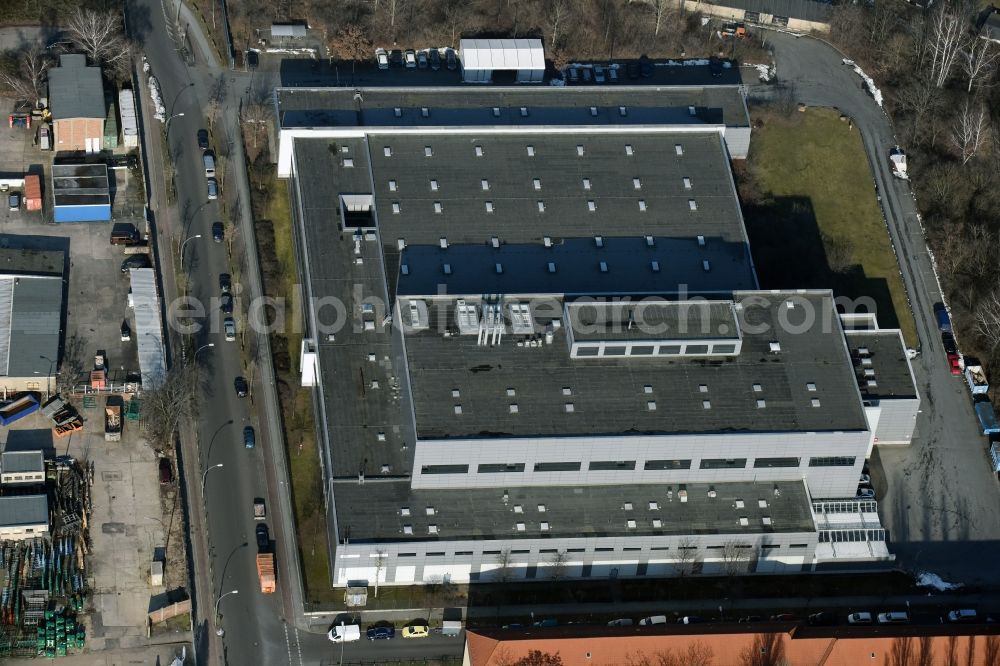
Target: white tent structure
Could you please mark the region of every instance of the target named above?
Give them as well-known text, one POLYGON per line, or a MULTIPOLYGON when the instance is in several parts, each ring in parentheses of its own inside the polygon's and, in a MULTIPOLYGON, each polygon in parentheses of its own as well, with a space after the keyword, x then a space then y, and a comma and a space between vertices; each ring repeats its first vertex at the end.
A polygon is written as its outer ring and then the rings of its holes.
POLYGON ((544 50, 540 39, 462 39, 460 43, 460 58, 463 70, 463 81, 471 83, 491 83, 493 71, 515 71, 517 83, 542 82, 545 69, 544 50))
POLYGON ((166 362, 163 341, 163 330, 159 300, 156 288, 155 275, 151 268, 130 269, 131 293, 132 306, 135 314, 138 360, 144 389, 156 389, 162 385, 166 376, 166 362))

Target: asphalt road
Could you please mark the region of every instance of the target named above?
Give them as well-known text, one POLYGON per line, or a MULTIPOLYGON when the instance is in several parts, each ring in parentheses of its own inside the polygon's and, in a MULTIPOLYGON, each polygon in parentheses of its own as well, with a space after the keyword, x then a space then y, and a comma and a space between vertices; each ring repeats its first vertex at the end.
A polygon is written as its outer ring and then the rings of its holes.
MULTIPOLYGON (((948 580, 991 586, 1000 585, 1000 571, 994 565, 1000 553, 1000 489, 987 461, 986 442, 978 428, 969 392, 962 378, 951 376, 933 312, 933 304, 942 299, 908 182, 892 177, 887 154, 896 144, 890 121, 862 86, 860 78, 842 62, 842 55, 822 41, 773 32, 767 38, 776 55, 778 81, 793 88, 795 100, 813 106, 833 106, 853 118, 863 140, 916 321, 922 354, 913 361, 922 407, 914 440, 909 448, 877 448, 874 479, 879 496, 880 515, 889 532, 890 549, 906 569, 935 572, 948 580)), ((768 89, 754 86, 750 94, 768 93, 768 89)))

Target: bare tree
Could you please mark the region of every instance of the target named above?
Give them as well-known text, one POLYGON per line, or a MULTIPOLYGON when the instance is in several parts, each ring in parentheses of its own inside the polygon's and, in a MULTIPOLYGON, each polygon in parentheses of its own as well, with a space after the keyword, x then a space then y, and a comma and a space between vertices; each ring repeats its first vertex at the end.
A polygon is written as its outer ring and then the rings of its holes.
POLYGON ((995 287, 992 291, 980 300, 975 313, 975 327, 976 331, 990 347, 991 351, 1000 346, 1000 287, 995 287))
POLYGON ((10 93, 19 98, 30 100, 36 108, 39 104, 40 100, 45 94, 45 85, 47 70, 50 64, 48 57, 39 45, 35 44, 21 51, 17 60, 17 71, 0 71, 0 89, 10 93))
POLYGON ((773 633, 760 633, 755 636, 752 644, 744 648, 740 654, 739 666, 779 666, 785 663, 783 634, 773 633))
POLYGON ((932 82, 924 79, 920 79, 898 90, 897 99, 900 106, 912 115, 912 122, 909 140, 912 141, 921 134, 926 118, 933 115, 940 104, 942 94, 940 90, 933 86, 932 82))
POLYGON ((86 54, 89 60, 96 65, 111 66, 130 56, 130 50, 124 36, 121 15, 114 12, 99 12, 87 9, 77 8, 66 23, 66 32, 73 44, 86 54))
POLYGON ((728 576, 732 577, 747 573, 749 564, 753 558, 752 546, 746 543, 737 541, 729 541, 724 544, 721 551, 722 565, 723 572, 728 576))
POLYGON ((512 558, 511 550, 508 548, 504 548, 495 556, 495 560, 497 567, 494 571, 494 579, 500 582, 509 582, 513 576, 513 570, 511 566, 512 558))
POLYGON ((375 555, 374 598, 378 598, 379 587, 380 579, 387 563, 387 555, 385 551, 378 551, 375 555))
POLYGON ((991 40, 975 38, 969 41, 966 49, 962 51, 962 67, 967 79, 967 92, 971 93, 974 86, 987 79, 994 69, 1000 55, 1000 49, 995 48, 991 40))
POLYGON ((673 564, 676 574, 681 577, 692 575, 699 572, 701 567, 701 559, 698 546, 694 540, 686 537, 679 542, 676 550, 677 554, 674 560, 673 564))
POLYGON ((652 8, 654 17, 654 38, 659 36, 662 25, 664 20, 668 15, 672 14, 677 5, 673 0, 648 0, 652 8))
POLYGON ((168 371, 162 384, 152 389, 144 388, 142 396, 143 422, 151 443, 158 449, 168 448, 181 422, 192 420, 196 416, 198 379, 199 373, 196 365, 192 363, 184 365, 175 365, 168 371))
POLYGON ((570 9, 566 0, 546 0, 544 4, 544 14, 550 37, 549 41, 548 48, 553 49, 557 47, 562 23, 568 16, 570 9))
POLYGON ((56 392, 61 393, 70 393, 74 387, 78 385, 86 368, 84 357, 84 341, 74 334, 67 339, 64 346, 61 362, 56 375, 56 392))
POLYGON ((930 75, 936 87, 942 88, 948 79, 955 61, 967 39, 965 30, 966 26, 965 14, 958 3, 943 2, 938 5, 931 19, 931 29, 930 40, 928 45, 931 55, 930 75))
POLYGON ((553 553, 548 563, 548 568, 549 578, 553 580, 560 580, 566 576, 566 567, 568 559, 568 553, 564 550, 553 553))
POLYGON ((978 152, 984 142, 988 140, 990 130, 987 112, 984 105, 980 104, 971 105, 967 99, 963 108, 955 120, 951 135, 952 143, 959 151, 963 164, 967 164, 978 152))

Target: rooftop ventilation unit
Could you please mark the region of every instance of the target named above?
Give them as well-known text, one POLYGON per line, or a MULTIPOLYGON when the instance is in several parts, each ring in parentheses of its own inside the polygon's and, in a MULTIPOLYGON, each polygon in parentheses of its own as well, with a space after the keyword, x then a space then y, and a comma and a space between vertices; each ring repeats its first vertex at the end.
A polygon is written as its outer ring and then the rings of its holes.
POLYGON ((406 535, 412 535, 413 533, 413 529, 412 525, 404 525, 403 528, 403 534, 406 535))
POLYGON ((448 247, 448 242, 446 237, 441 237, 439 240, 439 244, 441 249, 447 249, 448 247))
POLYGON ((604 246, 603 236, 595 236, 594 238, 596 247, 601 248, 605 247, 604 246))
POLYGON ((678 497, 681 503, 686 503, 688 500, 688 495, 686 489, 682 489, 678 491, 678 497))
POLYGON ((660 266, 659 262, 654 260, 655 261, 652 261, 650 265, 653 272, 660 272, 660 266))
POLYGON ((632 156, 634 153, 633 146, 629 144, 628 143, 625 147, 625 152, 627 156, 632 156))
POLYGON ((709 260, 703 260, 702 265, 703 263, 703 270, 706 272, 710 272, 711 268, 709 260))
POLYGON ((734 504, 734 508, 738 508, 739 509, 744 508, 745 504, 744 500, 740 499, 736 499, 734 504))
POLYGON ((584 146, 582 145, 577 145, 577 148, 576 146, 578 156, 583 156, 584 154, 584 146))
POLYGON ((646 235, 648 236, 645 236, 645 240, 647 247, 654 247, 655 245, 654 237, 650 235, 646 235))
POLYGON ((859 356, 864 357, 869 356, 870 352, 868 348, 866 347, 860 347, 859 346, 858 351, 859 356))
POLYGON ((659 510, 659 503, 655 501, 650 501, 648 504, 648 508, 650 511, 654 511, 659 510))
POLYGON ((653 519, 652 522, 652 526, 655 528, 661 528, 662 526, 662 521, 659 519, 653 519))
POLYGON ((749 526, 749 522, 748 517, 742 516, 739 518, 739 522, 740 526, 744 527, 748 527, 749 526))
POLYGON ((435 524, 430 524, 432 525, 428 525, 428 533, 431 534, 438 534, 438 526, 435 524))
POLYGON ((769 344, 769 349, 770 353, 775 354, 781 352, 781 347, 779 341, 771 341, 769 344))

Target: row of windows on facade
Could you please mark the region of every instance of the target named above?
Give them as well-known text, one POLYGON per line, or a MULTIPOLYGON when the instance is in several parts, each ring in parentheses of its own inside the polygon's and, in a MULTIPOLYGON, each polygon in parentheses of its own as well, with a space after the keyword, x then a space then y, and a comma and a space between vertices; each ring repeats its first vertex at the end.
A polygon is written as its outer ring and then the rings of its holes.
MULTIPOLYGON (((520 412, 519 404, 514 402, 508 404, 509 414, 516 414, 520 412)), ((575 413, 575 402, 566 402, 563 409, 567 413, 575 413)), ((655 411, 657 407, 656 400, 646 400, 647 411, 655 411)), ((761 409, 766 408, 766 399, 760 398, 755 400, 756 408, 761 409)), ((462 405, 455 403, 452 409, 457 416, 463 414, 462 405)), ((760 383, 753 383, 752 387, 753 393, 760 393, 764 390, 760 383)), ((507 398, 516 397, 516 389, 508 387, 506 391, 507 398)), ((562 387, 562 396, 572 396, 572 387, 562 387)), ((460 388, 451 389, 451 396, 458 399, 461 395, 460 388)), ((646 384, 643 389, 645 394, 653 394, 653 386, 646 384)), ((807 391, 815 392, 817 386, 813 383, 806 383, 807 391)), ((707 393, 709 385, 699 384, 699 392, 707 393)), ((821 404, 818 398, 814 398, 810 400, 813 407, 819 407, 821 404)), ((710 400, 703 400, 702 407, 709 410, 711 406, 710 400)), ((680 353, 679 346, 676 353, 680 353)))
MULTIPOLYGON (((724 550, 729 543, 724 544, 713 544, 702 547, 695 545, 683 545, 672 548, 668 546, 634 547, 608 547, 553 549, 540 549, 536 552, 531 549, 485 550, 478 554, 485 557, 495 557, 509 555, 520 555, 537 554, 541 555, 603 553, 616 552, 639 552, 686 551, 705 551, 709 552, 724 550)), ((767 543, 759 546, 760 550, 767 551, 777 550, 784 547, 780 544, 767 543)), ((432 551, 422 554, 427 557, 445 557, 449 555, 446 551, 432 551)), ((452 555, 456 557, 477 555, 476 551, 455 551, 452 555)), ((399 552, 395 557, 404 558, 418 557, 416 552, 399 552)), ((810 546, 806 543, 796 543, 786 546, 790 549, 804 549, 810 546)), ((736 548, 751 549, 755 546, 749 544, 736 544, 736 548)), ((388 557, 389 553, 382 553, 382 557, 388 557)))
MULTIPOLYGON (((436 192, 440 191, 440 182, 436 179, 429 179, 429 191, 436 192)), ((581 182, 583 191, 590 191, 592 188, 592 183, 590 178, 583 178, 581 182)), ((398 182, 394 179, 388 180, 388 191, 395 192, 399 191, 398 182)), ((633 190, 642 190, 641 177, 632 177, 633 190)), ((540 191, 542 188, 541 178, 532 178, 532 186, 535 191, 540 191)), ((685 190, 692 190, 692 180, 688 177, 682 177, 682 183, 685 190)), ((490 191, 491 187, 488 179, 481 179, 481 191, 490 191)))
MULTIPOLYGON (((798 457, 753 458, 752 467, 757 469, 768 468, 797 468, 801 466, 802 458, 798 457)), ((692 466, 692 459, 679 459, 677 460, 646 460, 643 464, 644 471, 690 470, 692 466)), ((735 459, 700 459, 698 469, 746 469, 748 458, 735 459)), ((637 461, 632 460, 622 461, 591 461, 588 465, 588 471, 631 471, 636 469, 637 461)), ((540 462, 533 465, 533 472, 564 472, 581 471, 583 462, 573 461, 564 462, 540 462)), ((853 467, 856 461, 856 457, 809 457, 808 467, 853 467)), ((477 465, 477 473, 520 473, 525 471, 526 463, 490 463, 477 465)), ((421 467, 421 474, 469 474, 470 464, 443 464, 441 465, 425 465, 421 467)))
MULTIPOLYGON (((484 211, 491 214, 497 211, 493 201, 484 201, 484 211)), ((444 210, 443 202, 435 201, 433 204, 433 210, 435 214, 443 214, 444 210)), ((402 213, 402 205, 398 202, 392 202, 391 207, 392 213, 397 215, 402 213)), ((638 211, 642 212, 646 212, 648 208, 646 200, 642 199, 637 200, 638 211)), ((597 212, 596 200, 587 200, 587 210, 590 212, 597 212)), ((537 211, 543 213, 546 209, 546 205, 544 200, 536 200, 537 211)), ((698 211, 697 201, 693 199, 688 199, 689 211, 698 211)))
MULTIPOLYGON (((524 147, 527 157, 535 157, 538 153, 533 145, 528 144, 524 147)), ((474 152, 475 156, 481 158, 485 156, 485 148, 481 145, 474 145, 474 152)), ((575 149, 577 157, 582 157, 586 155, 586 149, 584 144, 577 144, 575 149)), ((635 150, 632 144, 624 144, 624 154, 631 157, 635 155, 635 150)), ((434 156, 433 146, 424 146, 424 156, 429 158, 434 156)), ((391 146, 383 146, 383 153, 384 157, 393 157, 393 150, 391 146)), ((677 143, 674 147, 676 156, 682 156, 684 152, 683 144, 677 143)))

